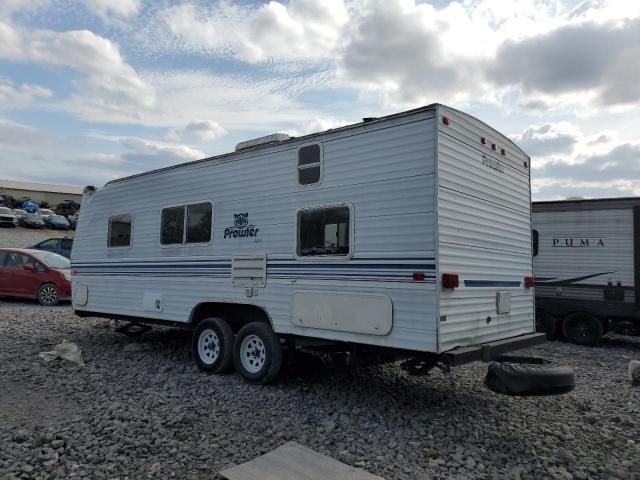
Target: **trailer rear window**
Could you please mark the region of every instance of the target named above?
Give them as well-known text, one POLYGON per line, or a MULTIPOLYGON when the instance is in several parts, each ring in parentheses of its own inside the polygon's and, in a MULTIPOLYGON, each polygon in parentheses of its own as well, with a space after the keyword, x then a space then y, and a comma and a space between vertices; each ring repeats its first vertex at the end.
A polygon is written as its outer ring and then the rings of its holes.
POLYGON ((334 207, 326 207, 303 210, 298 213, 298 256, 347 256, 350 251, 350 209, 346 206, 336 206, 334 207))
POLYGON ((162 209, 161 216, 161 245, 176 245, 198 243, 207 243, 211 241, 212 223, 212 204, 209 202, 171 207, 162 209))
POLYGON ((319 144, 315 144, 302 147, 298 150, 298 180, 300 185, 309 185, 317 183, 320 181, 321 171, 321 148, 319 144))
POLYGON ((117 214, 109 217, 108 228, 108 248, 121 247, 129 247, 131 244, 132 218, 130 214, 117 214))
POLYGON ((538 255, 539 247, 539 235, 537 230, 532 230, 532 235, 533 253, 533 257, 535 257, 538 255))

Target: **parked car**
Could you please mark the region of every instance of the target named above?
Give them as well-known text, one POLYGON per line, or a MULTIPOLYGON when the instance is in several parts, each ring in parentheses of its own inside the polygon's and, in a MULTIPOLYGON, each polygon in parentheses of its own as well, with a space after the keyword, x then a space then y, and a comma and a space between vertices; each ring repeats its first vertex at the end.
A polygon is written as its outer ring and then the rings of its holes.
POLYGON ((40 208, 35 212, 47 223, 55 213, 51 209, 40 208))
POLYGON ((41 250, 53 252, 63 256, 67 258, 70 258, 71 251, 73 243, 73 238, 64 237, 66 238, 50 238, 28 248, 37 250, 41 250))
POLYGON ((76 211, 74 214, 69 216, 68 219, 70 224, 70 228, 74 230, 76 229, 79 217, 79 211, 76 211))
POLYGON ((9 205, 10 203, 9 199, 7 195, 1 195, 0 193, 0 205, 9 205))
POLYGON ((21 217, 25 215, 27 213, 23 210, 18 208, 16 208, 12 210, 13 214, 17 217, 18 221, 18 223, 20 223, 19 221, 21 217))
POLYGON ((10 208, 6 207, 0 207, 0 226, 6 226, 14 228, 18 225, 18 219, 10 208))
POLYGON ((71 283, 70 262, 67 258, 52 252, 24 249, 0 248, 0 296, 6 296, 37 299, 43 305, 55 305, 64 300, 71 300, 71 283))
POLYGON ((28 228, 41 228, 45 227, 44 220, 36 213, 32 213, 27 212, 21 217, 19 219, 20 224, 28 228))
POLYGON ((65 230, 70 230, 70 223, 65 217, 61 215, 53 214, 53 215, 43 218, 45 222, 46 226, 52 229, 65 230))

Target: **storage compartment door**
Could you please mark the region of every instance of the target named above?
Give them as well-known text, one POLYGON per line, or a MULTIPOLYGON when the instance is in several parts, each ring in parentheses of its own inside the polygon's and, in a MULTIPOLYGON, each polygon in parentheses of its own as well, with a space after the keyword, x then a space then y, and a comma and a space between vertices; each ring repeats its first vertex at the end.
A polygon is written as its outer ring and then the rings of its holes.
POLYGON ((295 326, 353 333, 384 336, 390 334, 392 327, 392 301, 387 295, 366 293, 347 292, 300 291, 295 293, 294 300, 292 321, 295 326))

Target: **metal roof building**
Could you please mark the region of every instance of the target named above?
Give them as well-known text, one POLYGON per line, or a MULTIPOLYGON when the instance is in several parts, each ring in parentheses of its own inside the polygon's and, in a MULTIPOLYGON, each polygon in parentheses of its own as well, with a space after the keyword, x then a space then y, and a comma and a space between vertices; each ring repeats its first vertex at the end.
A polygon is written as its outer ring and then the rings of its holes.
POLYGON ((73 200, 80 203, 82 197, 83 187, 68 186, 15 181, 13 180, 0 180, 0 195, 9 195, 15 198, 29 197, 33 201, 37 203, 44 202, 48 202, 49 206, 54 206, 66 200, 73 200))

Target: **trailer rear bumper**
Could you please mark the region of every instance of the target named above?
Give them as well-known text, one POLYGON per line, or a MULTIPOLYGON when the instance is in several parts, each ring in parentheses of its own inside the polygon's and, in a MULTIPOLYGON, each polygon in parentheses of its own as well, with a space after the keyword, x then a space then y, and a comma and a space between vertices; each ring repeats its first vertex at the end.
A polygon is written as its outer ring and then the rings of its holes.
POLYGON ((508 352, 541 344, 546 341, 546 334, 542 333, 533 333, 487 343, 466 347, 461 347, 444 353, 443 355, 449 366, 457 366, 477 361, 489 362, 496 359, 501 355, 508 352))

